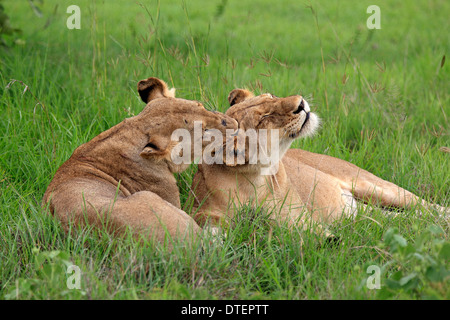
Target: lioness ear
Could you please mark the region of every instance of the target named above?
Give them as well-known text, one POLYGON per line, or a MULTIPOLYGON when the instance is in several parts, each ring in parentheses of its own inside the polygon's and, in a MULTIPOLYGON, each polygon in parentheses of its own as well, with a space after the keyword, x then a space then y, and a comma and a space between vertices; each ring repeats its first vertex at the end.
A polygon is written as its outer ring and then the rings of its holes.
POLYGON ((151 77, 144 80, 139 81, 137 88, 140 96, 143 101, 147 103, 154 99, 158 98, 169 97, 175 97, 175 87, 169 90, 167 84, 163 81, 157 78, 151 77))
POLYGON ((254 94, 251 92, 245 89, 235 89, 231 91, 228 97, 228 99, 230 106, 234 106, 233 105, 241 102, 249 98, 254 97, 254 94))
POLYGON ((150 140, 144 147, 140 154, 141 157, 146 158, 152 158, 158 160, 166 159, 170 160, 171 150, 173 147, 170 139, 163 137, 157 136, 153 136, 150 140))

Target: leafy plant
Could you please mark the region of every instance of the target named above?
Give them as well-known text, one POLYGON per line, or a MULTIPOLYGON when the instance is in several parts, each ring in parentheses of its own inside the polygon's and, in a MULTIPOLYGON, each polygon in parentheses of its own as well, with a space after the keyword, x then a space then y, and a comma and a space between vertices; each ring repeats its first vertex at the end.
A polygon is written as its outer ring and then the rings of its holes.
POLYGON ((21 32, 21 30, 13 27, 11 26, 9 16, 6 14, 4 6, 3 6, 0 1, 0 45, 6 45, 6 43, 4 37, 6 35, 11 36, 17 33, 21 32))
MULTIPOLYGON (((61 298, 72 291, 67 286, 68 277, 71 275, 66 273, 69 267, 73 265, 71 261, 68 253, 59 250, 49 251, 41 251, 37 248, 33 248, 32 250, 34 257, 34 265, 32 269, 34 271, 32 275, 26 278, 22 278, 16 279, 15 283, 11 285, 4 297, 6 300, 17 299, 39 299, 46 298, 46 293, 50 291, 49 288, 61 288, 60 293, 61 298)), ((83 291, 77 290, 79 294, 84 295, 83 291)))
MULTIPOLYGON (((6 14, 5 9, 0 0, 0 45, 6 46, 12 42, 16 44, 21 44, 22 46, 26 42, 22 39, 18 39, 15 35, 22 33, 22 30, 11 26, 9 16, 6 14)), ((43 4, 43 0, 27 0, 30 6, 35 15, 41 18, 43 14, 37 3, 42 6, 43 4)), ((49 25, 50 20, 48 20, 46 25, 49 25)))
POLYGON ((378 298, 384 299, 396 297, 401 298, 405 296, 426 299, 450 299, 450 293, 448 289, 450 282, 450 271, 448 268, 450 260, 450 242, 440 238, 444 233, 441 227, 432 225, 419 235, 414 243, 409 243, 399 232, 396 228, 391 228, 385 233, 384 240, 384 245, 389 251, 391 255, 391 259, 381 268, 385 272, 389 272, 389 276, 386 280, 384 285, 378 293, 378 298))

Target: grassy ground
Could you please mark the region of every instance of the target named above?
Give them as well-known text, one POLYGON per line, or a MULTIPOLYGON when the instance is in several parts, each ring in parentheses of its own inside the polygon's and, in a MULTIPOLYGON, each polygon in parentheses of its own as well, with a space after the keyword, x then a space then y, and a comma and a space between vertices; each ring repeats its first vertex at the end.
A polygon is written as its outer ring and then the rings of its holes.
MULTIPOLYGON (((391 0, 375 1, 226 1, 76 1, 81 9, 81 30, 68 30, 66 9, 73 1, 45 1, 40 7, 44 16, 38 17, 25 1, 2 1, 14 27, 22 29, 22 35, 6 38, 9 48, 0 48, 0 186, 0 299, 225 299, 323 299, 450 298, 448 224, 431 213, 420 217, 411 211, 394 217, 384 215, 377 209, 371 214, 361 212, 354 220, 344 219, 333 224, 330 228, 344 240, 338 248, 320 247, 311 234, 292 234, 281 228, 271 229, 261 217, 251 220, 248 207, 240 208, 240 221, 220 246, 207 241, 205 247, 177 248, 171 253, 158 245, 135 243, 131 238, 113 239, 99 231, 88 229, 63 232, 58 222, 46 215, 40 207, 41 198, 54 173, 79 145, 143 108, 135 88, 140 79, 155 75, 177 88, 177 96, 202 101, 208 108, 225 111, 227 93, 236 87, 247 87, 257 92, 271 92, 279 96, 303 93, 324 122, 317 137, 296 142, 294 146, 348 160, 433 202, 448 206, 450 188, 449 155, 440 149, 449 146, 449 66, 443 59, 449 48, 449 2, 442 0, 403 2, 391 0), (381 8, 381 30, 368 30, 366 7, 375 3, 381 8), (81 289, 68 289, 66 267, 75 263, 81 270, 81 289), (369 289, 367 283, 373 273, 367 269, 371 264, 380 268, 381 290, 369 289)), ((178 177, 182 203, 186 201, 189 186, 196 167, 192 167, 178 177)))

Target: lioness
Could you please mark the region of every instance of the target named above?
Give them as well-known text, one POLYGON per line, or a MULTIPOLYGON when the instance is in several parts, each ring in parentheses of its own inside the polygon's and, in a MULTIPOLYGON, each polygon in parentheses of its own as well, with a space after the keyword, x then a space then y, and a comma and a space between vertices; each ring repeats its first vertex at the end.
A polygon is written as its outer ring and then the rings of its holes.
MULTIPOLYGON (((318 117, 310 111, 308 103, 300 96, 280 98, 267 93, 256 97, 251 92, 243 89, 234 89, 228 97, 231 106, 226 113, 238 121, 240 130, 257 129, 279 130, 279 164, 277 173, 269 175, 262 174, 264 167, 263 163, 250 164, 248 150, 245 150, 245 164, 226 163, 222 164, 200 165, 191 185, 196 195, 193 207, 197 210, 195 219, 202 227, 208 222, 210 226, 220 225, 223 221, 232 218, 234 213, 233 204, 244 203, 254 198, 260 203, 283 206, 281 210, 275 212, 275 219, 286 221, 291 225, 302 225, 305 220, 305 208, 313 221, 329 223, 343 214, 354 214, 356 210, 355 200, 372 201, 386 207, 408 208, 419 204, 428 208, 433 207, 444 213, 445 208, 430 204, 408 191, 392 183, 386 181, 346 161, 297 149, 288 150, 295 138, 312 135, 318 127, 318 117)), ((235 147, 235 153, 240 153, 239 147, 235 147)), ((248 148, 248 140, 244 145, 248 148)))
POLYGON ((164 240, 166 230, 175 240, 185 236, 191 239, 201 230, 191 217, 180 209, 179 191, 173 173, 185 170, 189 164, 173 164, 171 157, 171 153, 177 142, 171 140, 171 135, 176 129, 183 128, 188 130, 193 140, 194 121, 200 121, 204 129, 216 129, 223 133, 228 129, 237 130, 237 122, 230 117, 217 112, 207 111, 199 102, 175 98, 174 89, 169 90, 165 82, 156 78, 149 78, 138 83, 138 91, 141 98, 147 105, 138 115, 124 120, 76 149, 71 156, 56 172, 43 197, 43 206, 48 206, 51 213, 60 219, 66 229, 71 221, 77 224, 89 224, 104 228, 113 233, 122 231, 128 227, 137 235, 151 236, 160 241, 164 240))

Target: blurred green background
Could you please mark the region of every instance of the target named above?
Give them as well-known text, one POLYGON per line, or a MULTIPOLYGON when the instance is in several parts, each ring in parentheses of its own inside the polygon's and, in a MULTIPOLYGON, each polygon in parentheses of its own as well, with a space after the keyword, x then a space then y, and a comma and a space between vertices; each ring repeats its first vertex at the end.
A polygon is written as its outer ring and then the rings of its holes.
MULTIPOLYGON (((4 26, 0 32, 3 43, 0 48, 0 214, 1 289, 9 288, 17 278, 32 278, 36 270, 27 263, 33 259, 32 247, 70 251, 72 259, 89 260, 91 256, 77 247, 60 230, 53 234, 54 222, 43 216, 39 202, 55 171, 71 154, 76 147, 128 117, 140 112, 144 108, 136 90, 137 81, 152 76, 160 78, 177 89, 177 97, 201 100, 208 109, 226 111, 228 92, 237 87, 245 87, 257 93, 270 92, 278 96, 303 94, 322 119, 322 128, 314 138, 296 141, 293 146, 342 158, 435 202, 448 206, 450 189, 449 156, 443 147, 450 147, 449 130, 449 63, 445 61, 450 42, 450 2, 445 0, 397 1, 392 0, 362 1, 256 1, 242 0, 188 1, 23 1, 3 0, 0 21, 5 27, 5 13, 9 18, 10 33, 4 26), (68 30, 66 23, 71 14, 65 11, 75 3, 81 10, 81 29, 68 30), (381 29, 367 29, 366 21, 371 15, 366 9, 375 3, 380 9, 381 29)), ((303 271, 284 266, 303 281, 310 270, 322 281, 324 274, 333 273, 330 291, 311 280, 312 293, 306 289, 296 296, 289 290, 291 283, 262 291, 270 297, 373 297, 373 292, 362 292, 345 278, 355 264, 378 257, 372 252, 357 253, 349 249, 341 262, 317 267, 303 263, 303 271), (339 290, 341 281, 346 283, 345 290, 339 290)), ((393 220, 377 217, 386 228, 393 223, 408 234, 408 240, 414 240, 433 220, 393 220)), ((347 244, 375 246, 386 229, 363 224, 347 244)), ((196 167, 192 167, 178 177, 182 203, 186 200, 196 167)), ((232 272, 228 275, 233 287, 256 289, 249 284, 254 281, 232 272)), ((224 285, 209 296, 248 297, 224 285)), ((175 296, 178 286, 169 285, 165 277, 155 283, 175 296)), ((121 257, 110 256, 106 259, 95 257, 96 269, 121 257)), ((127 286, 139 285, 134 278, 126 279, 127 286)), ((109 248, 107 243, 97 251, 92 250, 94 256, 109 248)), ((106 279, 91 271, 110 286, 116 280, 106 279)), ((219 265, 213 268, 225 273, 228 267, 219 265)), ((207 277, 213 280, 218 276, 212 271, 207 277)), ((171 274, 192 291, 183 279, 171 274)), ((355 277, 365 276, 363 270, 358 270, 355 277)), ((97 293, 100 298, 107 289, 99 289, 97 293)), ((448 225, 443 237, 448 240, 448 225)))

